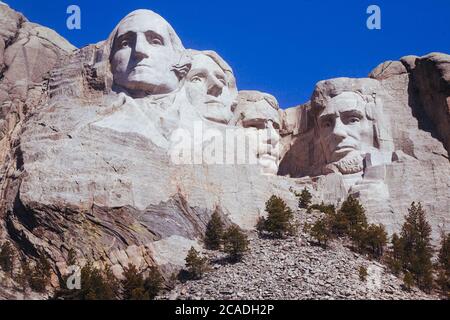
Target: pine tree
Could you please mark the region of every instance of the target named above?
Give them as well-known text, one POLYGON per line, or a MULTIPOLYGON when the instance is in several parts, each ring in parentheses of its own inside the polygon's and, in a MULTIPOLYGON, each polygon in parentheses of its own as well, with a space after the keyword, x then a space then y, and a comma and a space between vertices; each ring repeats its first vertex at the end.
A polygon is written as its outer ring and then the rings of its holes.
POLYGON ((403 284, 406 291, 410 291, 414 284, 414 279, 411 273, 407 272, 406 272, 403 280, 404 284, 403 284))
POLYGON ((197 250, 196 251, 194 247, 191 247, 185 260, 186 262, 186 267, 189 274, 192 279, 200 279, 207 270, 208 268, 207 263, 208 259, 206 258, 202 258, 197 250))
POLYGON ((441 247, 439 251, 438 258, 438 281, 442 294, 448 299, 450 299, 450 233, 446 235, 443 232, 441 242, 441 247))
POLYGON ((109 267, 102 271, 99 269, 94 267, 92 262, 88 261, 81 270, 81 290, 74 289, 72 290, 66 288, 66 280, 61 284, 59 289, 54 294, 53 299, 64 300, 115 300, 119 298, 120 284, 109 267))
POLYGON ((365 234, 365 230, 367 227, 367 220, 364 208, 356 198, 351 195, 347 199, 342 205, 339 213, 343 215, 344 219, 348 226, 348 234, 354 242, 358 248, 362 248, 365 234))
POLYGON ((46 256, 41 255, 36 264, 32 270, 28 280, 31 289, 37 292, 45 292, 46 288, 49 283, 51 275, 51 267, 49 261, 44 257, 46 256))
POLYGON ((139 273, 135 265, 129 263, 128 266, 124 268, 123 275, 123 279, 121 280, 122 290, 122 300, 150 300, 149 296, 146 293, 144 289, 144 279, 141 273, 139 273))
POLYGON ((450 274, 450 233, 446 235, 443 233, 441 237, 441 247, 439 251, 438 258, 439 264, 441 268, 450 274))
POLYGON ((155 298, 163 288, 164 283, 164 279, 162 275, 157 267, 154 266, 150 268, 148 275, 145 279, 144 283, 144 287, 145 291, 148 295, 151 300, 155 299, 155 298))
POLYGON ((295 226, 293 223, 293 212, 286 204, 282 199, 276 196, 272 196, 266 203, 266 211, 268 214, 267 218, 260 218, 257 225, 257 229, 260 233, 267 232, 272 236, 276 238, 281 238, 287 235, 293 235, 295 231, 295 226))
POLYGON ((426 219, 426 216, 421 204, 412 203, 411 207, 408 210, 408 214, 405 218, 405 222, 402 228, 401 236, 402 252, 402 267, 410 273, 419 287, 424 290, 428 290, 431 289, 432 283, 432 272, 433 268, 431 260, 433 253, 431 242, 431 228, 426 219))
POLYGON ((330 240, 332 233, 331 235, 331 230, 329 222, 327 218, 326 217, 318 220, 311 226, 309 232, 311 236, 317 240, 318 244, 326 248, 329 240, 330 240))
POLYGON ((308 209, 311 203, 312 197, 312 196, 308 189, 305 187, 302 191, 299 196, 299 208, 301 208, 308 209))
POLYGON ((373 257, 377 258, 381 258, 384 252, 384 249, 387 244, 387 234, 383 225, 370 224, 365 232, 365 235, 363 236, 364 240, 364 244, 367 248, 373 257))
POLYGON ((26 260, 27 259, 21 259, 20 262, 21 267, 19 272, 15 275, 14 279, 18 284, 22 290, 23 293, 25 294, 29 285, 29 281, 30 275, 32 272, 32 270, 29 264, 26 260))
MULTIPOLYGON (((69 278, 75 274, 69 274, 62 276, 60 280, 59 287, 54 293, 53 298, 55 300, 75 300, 78 294, 78 290, 74 289, 70 289, 67 287, 68 285, 69 278)), ((75 250, 72 247, 68 252, 66 263, 67 267, 72 267, 77 265, 76 254, 75 250)))
POLYGON ((401 241, 401 240, 397 233, 392 234, 391 245, 391 249, 390 249, 386 259, 387 260, 387 264, 390 269, 392 273, 398 276, 401 272, 403 267, 402 262, 403 251, 403 247, 401 241))
POLYGON ((156 267, 151 267, 146 277, 144 277, 144 274, 137 269, 135 265, 129 264, 124 270, 123 275, 123 279, 121 280, 122 294, 122 300, 151 300, 155 298, 161 290, 164 282, 162 275, 156 267))
POLYGON ((359 278, 361 282, 366 282, 368 274, 367 268, 364 266, 360 266, 359 271, 359 278))
POLYGON ((0 248, 0 267, 3 271, 8 273, 12 273, 13 267, 13 262, 14 254, 13 249, 10 243, 9 242, 5 242, 0 248))
POLYGON ((217 210, 216 209, 207 225, 204 241, 206 248, 212 250, 219 250, 221 245, 224 231, 224 225, 217 210))
POLYGON ((72 300, 114 300, 118 299, 119 285, 117 281, 109 268, 108 268, 103 272, 99 269, 93 266, 93 263, 89 261, 81 270, 81 290, 76 290, 76 294, 73 295, 72 300))
POLYGON ((340 212, 336 212, 338 213, 333 213, 329 214, 330 223, 332 234, 338 237, 342 237, 349 234, 349 224, 347 219, 345 215, 340 212))
POLYGON ((322 200, 321 204, 314 204, 309 206, 309 209, 316 210, 329 215, 334 214, 336 213, 336 209, 334 205, 330 204, 325 204, 322 200))
POLYGON ((242 232, 238 226, 234 225, 227 229, 224 235, 224 242, 223 251, 229 254, 229 258, 233 261, 237 261, 241 260, 243 255, 248 249, 249 242, 246 234, 242 232))

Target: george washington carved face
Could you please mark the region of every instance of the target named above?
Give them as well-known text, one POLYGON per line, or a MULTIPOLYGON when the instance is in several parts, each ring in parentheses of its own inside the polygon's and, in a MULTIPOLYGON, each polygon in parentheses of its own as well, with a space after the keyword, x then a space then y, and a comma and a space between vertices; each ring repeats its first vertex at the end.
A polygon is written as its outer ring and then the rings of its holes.
POLYGON ((147 10, 138 10, 131 13, 122 20, 117 27, 113 42, 110 60, 115 85, 125 89, 134 97, 141 97, 152 95, 170 93, 178 88, 180 79, 175 67, 180 60, 181 55, 184 49, 180 40, 168 22, 154 12, 147 10))

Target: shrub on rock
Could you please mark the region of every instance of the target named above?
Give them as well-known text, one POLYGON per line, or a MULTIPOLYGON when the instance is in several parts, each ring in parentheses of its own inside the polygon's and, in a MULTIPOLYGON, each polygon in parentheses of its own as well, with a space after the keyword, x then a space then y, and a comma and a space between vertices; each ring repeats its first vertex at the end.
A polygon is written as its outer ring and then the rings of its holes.
POLYGON ((206 258, 201 257, 198 251, 193 247, 191 247, 185 260, 187 270, 191 279, 200 279, 203 275, 208 269, 208 265, 207 263, 208 259, 206 258))
POLYGON ((119 298, 120 287, 119 283, 109 268, 107 268, 103 271, 93 266, 93 263, 89 261, 85 264, 80 273, 81 277, 81 289, 68 289, 65 282, 62 283, 59 289, 55 292, 54 299, 65 300, 115 300, 119 298))
POLYGON ((438 263, 437 267, 438 271, 438 283, 442 293, 447 299, 450 299, 450 233, 446 235, 443 232, 442 236, 441 245, 438 256, 438 263))
POLYGON ((305 187, 299 195, 299 208, 301 208, 308 209, 311 204, 312 196, 312 195, 306 187, 305 187))
POLYGON ((364 245, 367 250, 373 257, 377 258, 381 258, 384 252, 384 248, 386 247, 387 243, 387 234, 384 226, 380 224, 381 225, 370 224, 365 231, 364 240, 364 245))
POLYGON ((13 262, 14 254, 12 246, 9 242, 5 242, 0 248, 0 267, 3 271, 8 273, 12 273, 13 267, 13 262))
POLYGON ((262 217, 260 218, 256 227, 259 232, 262 233, 267 232, 272 236, 276 238, 281 238, 287 235, 294 235, 296 228, 293 222, 293 212, 286 204, 282 199, 274 195, 266 202, 266 212, 268 213, 267 218, 262 217))
POLYGON ((229 254, 229 258, 233 261, 237 261, 241 260, 244 253, 249 250, 248 246, 249 244, 248 237, 238 226, 234 225, 229 227, 225 233, 223 239, 223 251, 229 254))
POLYGON ((403 279, 403 285, 405 290, 409 292, 412 288, 414 284, 414 279, 411 273, 407 272, 406 272, 403 279))
POLYGON ((207 225, 205 236, 204 240, 206 248, 212 250, 219 250, 221 246, 224 230, 224 225, 217 210, 212 214, 212 215, 210 220, 207 225))
POLYGON ((367 227, 367 219, 365 214, 365 210, 361 204, 358 199, 357 199, 351 195, 343 203, 339 211, 347 225, 347 232, 348 236, 352 239, 357 247, 362 248, 365 234, 365 230, 367 227))
POLYGON ((364 266, 360 266, 359 269, 359 277, 360 281, 365 282, 366 282, 368 274, 367 268, 364 266))
POLYGON ((386 259, 386 262, 389 268, 393 274, 398 276, 402 271, 403 266, 402 263, 402 247, 401 240, 397 233, 392 234, 391 244, 391 248, 388 252, 386 259))
POLYGON ((155 299, 156 297, 160 292, 163 288, 164 284, 164 279, 161 273, 157 267, 154 266, 150 268, 148 275, 145 279, 144 283, 144 287, 145 291, 148 295, 151 300, 155 299))
POLYGON ((411 207, 408 210, 408 214, 405 218, 405 222, 402 227, 401 236, 401 258, 403 269, 410 273, 418 287, 424 290, 431 290, 433 280, 432 278, 433 266, 431 260, 433 254, 433 250, 431 244, 431 228, 426 219, 426 215, 420 203, 418 204, 412 203, 411 207))
POLYGON ((149 295, 145 292, 144 287, 144 279, 142 274, 137 270, 136 266, 132 264, 128 264, 128 266, 124 268, 123 275, 123 279, 121 280, 122 290, 122 300, 150 300, 149 295))
POLYGON ((38 260, 35 266, 30 271, 28 279, 28 283, 31 289, 37 292, 45 292, 46 288, 49 283, 51 275, 51 267, 49 261, 42 255, 38 260))
POLYGON ((309 231, 311 236, 318 242, 318 244, 326 248, 329 240, 331 239, 332 235, 331 231, 330 224, 327 217, 325 217, 318 220, 311 226, 309 231))

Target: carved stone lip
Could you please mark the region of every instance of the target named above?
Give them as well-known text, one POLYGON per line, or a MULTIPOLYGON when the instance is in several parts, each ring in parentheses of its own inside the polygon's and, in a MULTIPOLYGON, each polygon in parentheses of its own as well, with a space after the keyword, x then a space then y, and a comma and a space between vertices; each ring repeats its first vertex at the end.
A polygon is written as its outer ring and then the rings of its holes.
POLYGON ((135 69, 140 67, 152 69, 153 67, 147 64, 138 64, 134 66, 133 65, 132 70, 136 70, 135 69))
POLYGON ((221 106, 225 106, 226 105, 222 102, 221 101, 212 99, 213 100, 208 100, 204 103, 207 104, 217 104, 221 106))

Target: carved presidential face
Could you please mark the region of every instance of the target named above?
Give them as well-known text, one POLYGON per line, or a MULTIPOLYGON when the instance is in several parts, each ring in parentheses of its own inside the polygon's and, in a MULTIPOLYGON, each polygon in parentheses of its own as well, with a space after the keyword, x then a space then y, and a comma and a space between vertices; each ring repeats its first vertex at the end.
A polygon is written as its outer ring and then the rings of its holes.
POLYGON ((279 132, 281 120, 278 111, 278 103, 273 96, 263 93, 255 91, 241 91, 238 96, 237 101, 237 105, 234 111, 234 118, 231 123, 237 126, 245 128, 248 137, 257 143, 253 144, 254 148, 249 151, 256 156, 258 160, 258 164, 262 167, 263 173, 270 175, 277 175, 280 159, 280 142, 281 138, 279 132))
POLYGON ((359 156, 373 148, 374 141, 373 124, 371 120, 367 118, 366 109, 366 103, 361 96, 353 92, 344 92, 329 100, 326 106, 318 116, 317 123, 320 140, 325 156, 327 163, 333 163, 341 161, 343 159, 359 156))
POLYGON ((263 127, 258 128, 254 127, 247 128, 245 132, 251 142, 249 152, 254 155, 255 155, 259 165, 262 169, 262 173, 269 175, 276 175, 278 172, 280 156, 280 136, 277 129, 275 129, 274 124, 271 120, 268 120, 263 127))
POLYGON ((197 54, 193 56, 191 69, 187 75, 185 85, 187 97, 192 105, 198 110, 202 117, 215 122, 224 123, 228 123, 233 116, 232 109, 231 111, 235 96, 229 86, 227 75, 221 67, 209 56, 202 54, 197 54))
POLYGON ((173 41, 175 34, 169 34, 174 31, 167 22, 157 14, 147 10, 140 10, 135 13, 129 14, 119 25, 114 40, 111 56, 111 65, 115 84, 126 89, 132 95, 138 97, 150 95, 171 93, 179 86, 179 80, 176 74, 173 70, 174 65, 178 63, 182 49, 181 42, 173 41))

